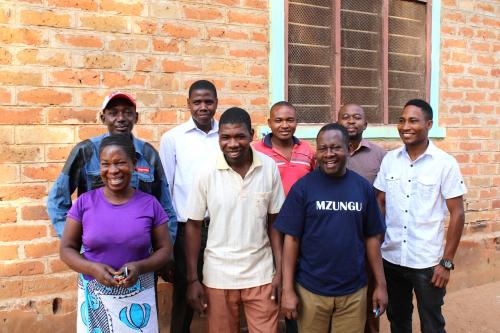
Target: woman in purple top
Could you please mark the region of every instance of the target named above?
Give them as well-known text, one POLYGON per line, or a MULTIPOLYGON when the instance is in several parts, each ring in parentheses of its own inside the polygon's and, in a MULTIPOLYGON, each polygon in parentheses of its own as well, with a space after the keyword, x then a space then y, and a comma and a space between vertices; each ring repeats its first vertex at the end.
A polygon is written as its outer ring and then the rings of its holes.
POLYGON ((102 140, 99 153, 101 167, 100 174, 104 187, 85 193, 79 197, 68 213, 66 226, 61 241, 60 255, 62 260, 74 270, 80 273, 78 284, 78 303, 77 332, 158 332, 158 326, 155 297, 154 271, 161 269, 172 256, 172 245, 166 223, 168 218, 158 201, 152 196, 129 186, 133 172, 136 159, 136 154, 132 140, 127 135, 112 135, 102 140))

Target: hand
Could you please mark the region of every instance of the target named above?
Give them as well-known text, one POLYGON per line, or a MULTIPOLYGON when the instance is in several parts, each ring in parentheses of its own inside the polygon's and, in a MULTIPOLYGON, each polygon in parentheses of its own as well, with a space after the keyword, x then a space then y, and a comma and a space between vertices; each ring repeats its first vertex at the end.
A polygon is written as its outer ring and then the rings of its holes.
POLYGON ((123 265, 119 270, 117 275, 120 275, 125 273, 125 267, 127 267, 127 272, 128 274, 126 278, 120 281, 119 285, 125 288, 129 288, 136 284, 137 281, 141 273, 137 263, 133 262, 131 262, 123 265))
POLYGON ((118 286, 118 282, 112 278, 114 274, 115 276, 117 272, 111 267, 107 265, 101 263, 93 262, 92 265, 92 273, 91 275, 100 283, 108 287, 113 287, 118 286))
POLYGON ((450 276, 450 271, 443 267, 443 266, 439 264, 434 267, 434 272, 431 280, 431 284, 438 288, 445 288, 449 280, 450 276))
POLYGON ((388 302, 388 298, 387 289, 386 285, 377 285, 374 290, 372 300, 373 310, 379 309, 379 313, 378 317, 379 317, 385 312, 388 302))
POLYGON ((167 282, 174 283, 175 281, 175 264, 174 260, 169 260, 165 266, 160 269, 157 273, 161 276, 164 281, 167 282))
POLYGON ((197 280, 189 284, 187 291, 187 299, 190 306, 196 311, 200 314, 203 314, 206 310, 208 306, 208 302, 205 295, 204 290, 200 282, 197 280))
POLYGON ((272 289, 270 297, 272 301, 273 300, 277 303, 279 303, 281 290, 281 275, 277 274, 276 273, 272 280, 271 285, 272 289))
POLYGON ((296 320, 298 317, 298 309, 300 302, 298 297, 292 287, 292 289, 290 290, 284 290, 282 291, 281 300, 281 312, 287 319, 292 320, 296 320))

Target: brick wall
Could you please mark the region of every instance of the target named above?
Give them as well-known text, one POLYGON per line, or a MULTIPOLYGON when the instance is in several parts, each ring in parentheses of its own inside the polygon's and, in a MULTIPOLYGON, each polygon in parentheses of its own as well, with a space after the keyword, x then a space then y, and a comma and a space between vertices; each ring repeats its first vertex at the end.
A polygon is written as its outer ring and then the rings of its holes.
MULTIPOLYGON (((69 332, 74 326, 76 276, 58 258, 58 241, 47 220, 45 201, 48 188, 58 174, 69 151, 76 142, 103 132, 104 127, 96 123, 98 110, 104 96, 111 90, 122 89, 136 94, 139 104, 140 120, 135 132, 140 137, 156 144, 165 131, 188 117, 185 107, 186 90, 194 79, 211 78, 219 89, 220 111, 230 106, 241 106, 251 111, 254 122, 265 123, 268 101, 268 73, 269 29, 268 2, 263 0, 157 1, 117 0, 19 0, 0 2, 0 312, 0 332, 69 332)), ((461 165, 469 191, 467 198, 467 226, 457 259, 458 270, 453 273, 451 290, 488 282, 500 276, 499 236, 500 232, 498 187, 500 183, 499 98, 500 4, 496 1, 442 0, 442 44, 440 125, 447 127, 447 138, 436 143, 456 156, 461 165)), ((163 314, 168 310, 170 286, 161 284, 160 301, 163 314)), ((393 147, 399 143, 392 141, 385 144, 393 147)), ((162 322, 168 322, 168 315, 163 315, 162 322)))
MULTIPOLYGON (((100 0, 17 0, 0 2, 0 331, 17 332, 71 332, 74 325, 76 277, 58 258, 58 241, 47 219, 45 204, 47 192, 60 171, 68 152, 75 143, 103 132, 106 128, 97 122, 97 115, 104 96, 114 89, 130 91, 138 98, 140 119, 135 131, 136 135, 157 145, 162 134, 176 124, 188 119, 185 105, 187 88, 196 79, 208 78, 216 84, 220 96, 219 111, 231 106, 242 106, 251 111, 253 120, 263 123, 268 103, 268 3, 261 0, 178 1, 100 0)), ((168 286, 162 285, 162 311, 169 307, 168 286)))

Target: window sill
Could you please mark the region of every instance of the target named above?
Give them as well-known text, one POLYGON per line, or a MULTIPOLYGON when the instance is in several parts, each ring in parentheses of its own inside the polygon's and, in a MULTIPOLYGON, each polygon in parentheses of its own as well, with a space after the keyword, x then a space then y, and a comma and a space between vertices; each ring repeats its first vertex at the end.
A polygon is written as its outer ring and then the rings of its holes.
MULTIPOLYGON (((384 126, 369 126, 363 133, 363 138, 370 139, 389 139, 398 138, 399 140, 399 135, 395 126, 396 125, 386 125, 384 126)), ((307 139, 315 139, 319 130, 323 125, 299 125, 295 133, 298 138, 307 139)), ((446 138, 446 129, 442 127, 436 126, 431 129, 429 133, 429 138, 446 138)), ((258 137, 262 137, 271 132, 269 126, 258 126, 257 131, 258 137)))

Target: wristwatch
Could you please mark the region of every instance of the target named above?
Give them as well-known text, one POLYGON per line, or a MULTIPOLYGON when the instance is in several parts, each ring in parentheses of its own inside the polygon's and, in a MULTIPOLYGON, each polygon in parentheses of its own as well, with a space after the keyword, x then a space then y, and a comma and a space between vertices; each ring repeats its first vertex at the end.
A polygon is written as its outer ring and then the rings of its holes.
POLYGON ((452 270, 454 269, 454 265, 452 261, 453 260, 445 259, 444 258, 440 260, 439 264, 444 267, 444 268, 448 270, 452 270))

